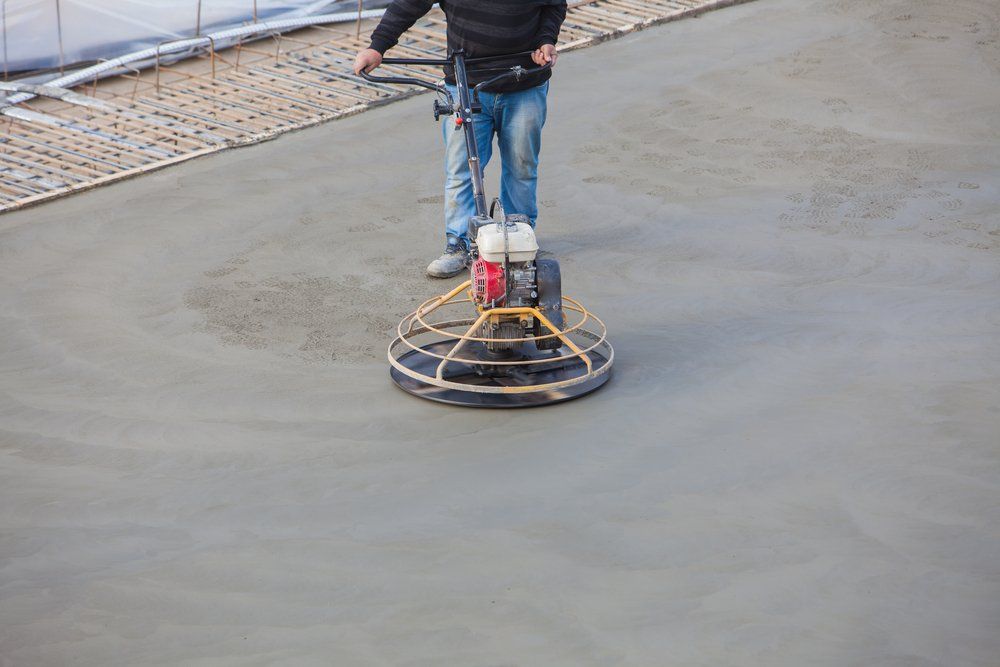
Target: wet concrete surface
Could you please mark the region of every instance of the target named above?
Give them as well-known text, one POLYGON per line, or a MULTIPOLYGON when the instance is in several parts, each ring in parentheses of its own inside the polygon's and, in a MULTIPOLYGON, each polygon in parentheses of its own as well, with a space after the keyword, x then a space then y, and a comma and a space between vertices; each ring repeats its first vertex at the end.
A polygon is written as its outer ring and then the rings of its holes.
POLYGON ((759 0, 563 56, 553 83, 541 178, 539 242, 562 262, 565 289, 607 320, 617 352, 615 376, 603 390, 578 402, 530 411, 469 411, 421 402, 390 386, 384 352, 398 317, 448 284, 424 279, 421 269, 442 246, 440 136, 424 97, 0 218, 0 665, 124 664, 663 665, 996 665, 1000 650, 1000 288, 1000 44, 1000 8, 985 0, 759 0))

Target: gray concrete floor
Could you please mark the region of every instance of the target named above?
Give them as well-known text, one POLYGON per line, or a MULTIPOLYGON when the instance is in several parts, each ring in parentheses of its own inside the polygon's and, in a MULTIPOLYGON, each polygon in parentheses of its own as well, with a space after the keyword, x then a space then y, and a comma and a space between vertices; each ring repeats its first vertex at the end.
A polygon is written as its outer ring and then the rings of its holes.
POLYGON ((443 287, 420 274, 441 243, 440 138, 425 97, 0 218, 0 665, 791 665, 996 666, 1000 657, 1000 318, 1000 137, 1000 8, 989 0, 761 0, 567 55, 558 64, 543 152, 539 240, 563 262, 565 286, 608 321, 619 357, 613 382, 595 396, 560 407, 518 412, 463 411, 417 401, 389 385, 383 348, 399 315, 443 287))

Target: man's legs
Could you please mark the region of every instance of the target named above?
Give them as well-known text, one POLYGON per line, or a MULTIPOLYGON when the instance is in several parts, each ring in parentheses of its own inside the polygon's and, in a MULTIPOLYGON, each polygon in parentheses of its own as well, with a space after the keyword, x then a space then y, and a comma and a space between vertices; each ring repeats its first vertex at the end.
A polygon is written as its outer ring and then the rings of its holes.
MULTIPOLYGON (((427 275, 437 278, 447 278, 458 274, 466 268, 469 258, 468 221, 476 212, 464 128, 455 126, 453 117, 448 117, 443 124, 443 133, 445 144, 445 219, 447 243, 445 253, 428 265, 427 275)), ((493 107, 493 95, 481 94, 483 112, 474 115, 473 127, 475 132, 480 161, 483 171, 491 156, 494 127, 492 111, 493 107)), ((448 86, 453 98, 458 99, 455 86, 448 86)))
MULTIPOLYGON (((443 129, 446 148, 445 169, 446 173, 445 190, 445 211, 446 233, 449 244, 461 242, 468 246, 467 230, 469 218, 476 214, 473 195, 471 174, 468 162, 464 129, 455 125, 453 116, 444 120, 443 129)), ((480 97, 483 109, 482 113, 474 114, 474 126, 480 161, 483 171, 491 158, 494 129, 493 111, 495 96, 488 93, 481 93, 480 97)), ((454 86, 448 86, 451 93, 457 100, 457 93, 454 86)))
MULTIPOLYGON (((473 117, 481 167, 484 172, 492 153, 493 134, 497 133, 502 158, 500 199, 506 213, 520 213, 528 216, 533 226, 537 215, 536 191, 538 159, 541 141, 541 131, 545 121, 548 82, 529 90, 502 94, 480 93, 482 112, 473 117)), ((445 254, 427 266, 427 273, 433 277, 451 277, 465 268, 467 258, 469 218, 476 214, 464 130, 455 126, 450 118, 443 126, 446 149, 445 218, 448 245, 445 254)), ((449 86, 452 95, 457 96, 455 87, 449 86)))
POLYGON ((517 213, 527 215, 533 227, 537 216, 537 172, 541 140, 541 133, 546 117, 546 99, 549 83, 544 83, 529 90, 500 94, 494 113, 494 120, 502 162, 501 173, 500 200, 506 214, 517 213))

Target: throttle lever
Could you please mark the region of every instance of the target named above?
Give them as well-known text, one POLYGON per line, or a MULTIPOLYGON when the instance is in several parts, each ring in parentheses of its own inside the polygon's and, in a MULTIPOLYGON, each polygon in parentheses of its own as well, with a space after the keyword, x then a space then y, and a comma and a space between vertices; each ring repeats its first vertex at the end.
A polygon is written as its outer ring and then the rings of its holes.
POLYGON ((441 116, 446 116, 451 115, 454 111, 453 106, 446 102, 439 100, 434 100, 433 110, 434 120, 438 121, 441 116))

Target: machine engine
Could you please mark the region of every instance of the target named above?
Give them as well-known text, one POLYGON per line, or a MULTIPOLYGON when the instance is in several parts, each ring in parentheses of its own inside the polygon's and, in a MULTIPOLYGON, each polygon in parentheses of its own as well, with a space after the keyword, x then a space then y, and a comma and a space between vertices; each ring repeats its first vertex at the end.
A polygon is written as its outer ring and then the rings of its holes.
MULTIPOLYGON (((525 216, 511 215, 503 222, 490 221, 476 229, 476 257, 471 266, 471 283, 473 300, 481 310, 536 307, 557 327, 563 328, 561 289, 558 263, 551 259, 536 260, 538 248, 533 229, 525 216)), ((520 346, 518 339, 528 335, 539 336, 552 333, 532 315, 499 313, 485 320, 480 336, 491 339, 486 348, 493 353, 509 352, 520 346)), ((559 338, 553 337, 534 341, 539 350, 558 349, 562 344, 559 338)))
POLYGON ((479 256, 472 264, 472 285, 474 301, 485 310, 500 307, 526 307, 538 305, 538 294, 536 280, 536 267, 534 261, 529 261, 509 264, 506 272, 503 263, 492 263, 479 256))

